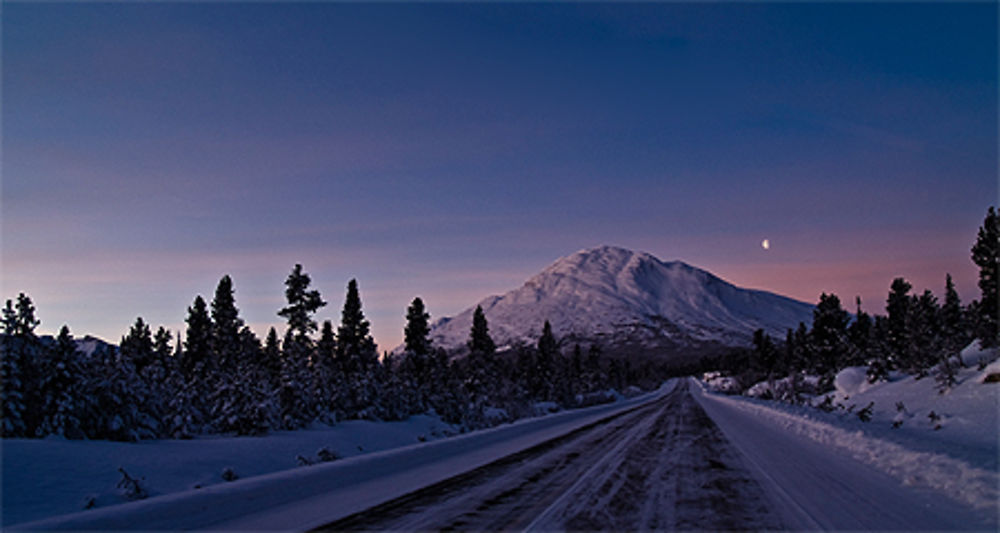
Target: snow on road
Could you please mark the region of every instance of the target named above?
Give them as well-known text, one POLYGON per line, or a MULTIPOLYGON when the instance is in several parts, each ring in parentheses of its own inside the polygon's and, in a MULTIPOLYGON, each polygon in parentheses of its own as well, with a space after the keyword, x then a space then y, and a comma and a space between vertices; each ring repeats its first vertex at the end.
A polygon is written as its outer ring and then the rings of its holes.
POLYGON ((910 451, 897 444, 869 437, 743 399, 707 394, 701 387, 695 387, 695 397, 747 460, 767 491, 774 506, 782 511, 785 522, 794 529, 872 530, 947 530, 952 529, 995 530, 997 526, 997 474, 968 465, 945 455, 910 451))
POLYGON ((685 380, 657 402, 579 434, 556 446, 527 452, 500 464, 495 464, 450 483, 444 483, 352 517, 327 525, 329 530, 541 530, 689 530, 776 529, 783 526, 776 514, 766 507, 763 489, 753 478, 737 453, 692 397, 685 380))

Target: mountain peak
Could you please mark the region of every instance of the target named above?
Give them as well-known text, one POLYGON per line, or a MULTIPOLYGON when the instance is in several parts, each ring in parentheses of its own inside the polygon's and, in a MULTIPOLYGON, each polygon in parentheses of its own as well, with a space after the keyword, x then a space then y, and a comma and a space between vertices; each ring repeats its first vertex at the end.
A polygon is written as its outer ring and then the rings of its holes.
MULTIPOLYGON (((567 340, 673 351, 708 346, 748 344, 754 330, 760 328, 773 335, 783 335, 786 329, 811 320, 811 305, 770 293, 738 288, 705 271, 679 261, 664 262, 651 254, 608 245, 581 250, 559 259, 525 282, 522 286, 503 295, 490 297, 480 302, 489 322, 491 334, 498 345, 517 343, 534 344, 545 320, 550 322, 556 335, 567 340)), ((432 340, 439 346, 451 349, 461 347, 468 338, 473 306, 454 318, 441 320, 432 327, 432 340)))

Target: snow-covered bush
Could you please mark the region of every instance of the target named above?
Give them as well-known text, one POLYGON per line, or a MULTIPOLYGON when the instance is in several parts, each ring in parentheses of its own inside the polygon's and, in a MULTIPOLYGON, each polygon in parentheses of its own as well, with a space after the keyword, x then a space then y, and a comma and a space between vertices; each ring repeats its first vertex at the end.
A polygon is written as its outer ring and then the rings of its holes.
POLYGON ((123 476, 121 480, 116 485, 121 495, 125 498, 131 500, 145 499, 148 495, 148 492, 141 482, 144 481, 144 478, 132 478, 121 466, 117 469, 123 476))
POLYGON ((231 467, 227 467, 223 469, 221 474, 221 478, 225 481, 229 482, 237 480, 239 477, 231 467))
POLYGON ((317 457, 320 462, 331 462, 341 458, 340 454, 335 451, 330 449, 327 447, 321 447, 317 452, 317 457))

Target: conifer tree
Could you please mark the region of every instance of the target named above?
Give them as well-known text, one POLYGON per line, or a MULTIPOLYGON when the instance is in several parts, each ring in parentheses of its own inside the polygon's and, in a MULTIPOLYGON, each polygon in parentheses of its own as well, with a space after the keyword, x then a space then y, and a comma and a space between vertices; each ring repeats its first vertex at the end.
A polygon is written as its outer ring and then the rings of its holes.
POLYGON ((492 356, 495 351, 495 345, 489 334, 487 321, 481 306, 477 306, 473 314, 472 327, 470 334, 470 339, 468 343, 468 347, 471 353, 477 353, 486 356, 492 356))
POLYGON ((337 353, 344 365, 347 372, 354 373, 370 370, 378 358, 374 342, 369 333, 370 323, 365 319, 357 283, 355 279, 351 279, 348 284, 346 297, 342 312, 342 318, 337 337, 337 353))
POLYGON ((199 295, 195 299, 192 307, 188 307, 187 329, 184 341, 183 357, 180 363, 182 373, 187 381, 200 381, 206 379, 210 371, 210 364, 212 348, 212 322, 207 310, 207 306, 203 298, 199 295))
POLYGON ((359 417, 364 418, 374 416, 373 409, 377 398, 380 385, 378 381, 378 358, 376 346, 370 334, 370 324, 364 317, 361 300, 356 279, 351 279, 348 284, 346 297, 342 310, 342 317, 337 336, 337 356, 344 371, 345 381, 340 402, 348 417, 355 418, 359 417))
POLYGON ((82 375, 77 348, 67 326, 63 325, 54 344, 41 361, 38 386, 43 403, 41 407, 42 421, 36 431, 36 436, 56 435, 71 438, 83 438, 80 412, 75 402, 81 400, 80 382, 82 375))
POLYGON ((753 344, 754 348, 752 365, 767 379, 771 379, 775 378, 778 353, 770 336, 765 333, 763 329, 756 329, 753 335, 753 344))
POLYGON ((911 345, 909 325, 912 301, 908 293, 912 286, 902 278, 895 278, 891 285, 886 308, 887 315, 886 320, 885 341, 888 354, 887 369, 891 370, 909 359, 909 349, 911 345))
POLYGON ((941 325, 945 351, 949 353, 945 357, 955 356, 970 340, 967 335, 961 302, 950 274, 946 274, 945 297, 941 310, 941 325))
POLYGON ((286 287, 285 294, 288 305, 279 311, 278 315, 287 319, 289 329, 293 332, 296 338, 301 339, 306 338, 317 329, 317 324, 311 316, 319 309, 327 304, 322 299, 318 290, 308 290, 312 280, 309 275, 302 272, 301 264, 296 264, 285 282, 286 287))
POLYGON ((871 316, 862 310, 860 297, 856 297, 856 313, 855 318, 848 328, 848 336, 853 348, 850 358, 847 362, 848 365, 857 365, 867 363, 869 356, 869 351, 872 323, 871 316))
POLYGON ((311 362, 313 378, 313 393, 320 405, 320 415, 332 422, 333 418, 328 416, 336 412, 338 391, 342 384, 342 379, 336 356, 336 350, 337 344, 331 320, 325 320, 322 325, 320 336, 315 352, 315 357, 311 362))
POLYGON ((266 374, 270 382, 273 389, 277 390, 280 384, 280 380, 282 365, 282 358, 280 342, 275 328, 271 327, 268 332, 263 349, 263 365, 266 370, 266 374))
POLYGON ((41 401, 37 385, 39 376, 38 362, 42 356, 43 348, 35 333, 35 329, 40 323, 35 314, 35 307, 30 297, 20 292, 14 305, 8 301, 4 312, 5 322, 10 321, 4 328, 9 333, 4 344, 8 346, 5 350, 2 388, 3 396, 4 435, 9 436, 34 436, 41 422, 42 414, 40 409, 41 401))
POLYGON ((928 289, 918 297, 912 297, 907 326, 909 337, 907 368, 910 372, 916 373, 918 378, 926 377, 931 366, 940 360, 943 350, 939 317, 940 313, 936 298, 928 289))
POLYGON ((552 399, 553 382, 556 358, 558 354, 558 345, 553 333, 550 323, 546 320, 543 326, 543 332, 538 341, 537 354, 532 375, 532 393, 537 399, 548 400, 552 399))
POLYGON ((141 375, 146 366, 150 364, 153 360, 153 341, 151 331, 149 325, 145 323, 141 317, 137 317, 135 322, 126 336, 122 337, 120 344, 120 354, 122 357, 129 358, 137 373, 141 375))
POLYGON ((0 408, 2 408, 2 436, 7 437, 20 437, 25 436, 26 430, 24 419, 25 408, 22 370, 23 366, 22 350, 21 346, 24 340, 15 334, 18 330, 17 314, 13 306, 12 300, 8 299, 3 310, 3 324, 4 334, 0 341, 0 378, 2 382, 0 388, 0 408))
POLYGON ((844 357, 847 351, 847 325, 850 319, 849 315, 841 306, 839 299, 836 295, 823 293, 813 313, 813 325, 810 334, 810 343, 814 353, 813 365, 815 370, 831 383, 833 375, 842 365, 844 357))
POLYGON ((431 346, 429 336, 430 331, 429 324, 430 315, 425 309, 423 301, 420 297, 416 297, 408 308, 406 316, 407 321, 404 330, 404 334, 405 350, 419 356, 425 356, 431 353, 431 346))
POLYGON ((240 331, 243 326, 243 322, 236 307, 233 286, 230 276, 224 275, 219 282, 211 306, 212 328, 212 335, 211 344, 215 362, 214 367, 224 373, 231 373, 235 371, 241 349, 240 342, 240 331))
POLYGON ((1000 219, 994 207, 990 206, 983 223, 978 232, 977 239, 971 250, 972 260, 979 268, 979 285, 981 292, 981 297, 979 306, 980 312, 977 334, 981 340, 983 347, 991 347, 1000 345, 1000 326, 998 326, 998 313, 1000 313, 1000 299, 998 281, 1000 277, 1000 219))

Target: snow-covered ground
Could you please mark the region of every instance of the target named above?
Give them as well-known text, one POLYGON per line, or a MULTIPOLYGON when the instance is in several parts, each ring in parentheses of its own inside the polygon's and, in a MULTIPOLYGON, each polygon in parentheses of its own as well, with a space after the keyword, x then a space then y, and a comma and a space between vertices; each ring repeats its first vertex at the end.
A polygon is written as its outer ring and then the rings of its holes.
POLYGON ((92 499, 98 508, 128 502, 115 486, 123 477, 117 468, 122 467, 131 477, 139 478, 151 497, 225 483, 222 477, 224 469, 230 469, 241 479, 299 467, 298 456, 318 462, 317 452, 324 448, 345 458, 415 444, 423 440, 435 440, 455 433, 455 429, 434 417, 421 415, 402 422, 345 421, 333 427, 318 426, 313 429, 275 433, 262 437, 209 437, 190 440, 163 440, 132 443, 49 439, 8 439, 0 441, 2 454, 3 526, 84 510, 88 501, 92 499))
POLYGON ((48 440, 3 442, 4 529, 309 529, 385 504, 404 513, 396 524, 422 524, 431 528, 502 524, 520 528, 731 528, 868 530, 997 529, 999 496, 997 415, 1000 411, 1000 385, 987 377, 1000 372, 1000 362, 977 369, 978 358, 997 356, 970 348, 962 353, 970 364, 958 371, 958 384, 940 395, 933 379, 898 376, 886 383, 867 384, 863 369, 846 369, 837 376, 833 410, 712 393, 700 382, 673 380, 656 393, 591 408, 565 412, 445 439, 446 426, 434 418, 418 417, 402 423, 349 422, 333 428, 277 434, 262 438, 222 438, 128 444, 48 440), (144 481, 155 497, 114 506, 118 465, 144 481), (314 459, 322 446, 346 458, 313 466, 295 467, 298 454, 314 459), (420 493, 433 493, 416 515, 399 503, 420 493), (104 507, 53 517, 79 509, 89 493, 104 507), (223 483, 221 471, 228 466, 242 479, 223 483), (442 499, 435 484, 460 487, 442 499), (871 420, 862 421, 857 413, 870 404, 871 420))
POLYGON ((451 429, 432 417, 415 417, 400 423, 347 422, 332 428, 281 433, 263 437, 226 438, 128 443, 15 440, 3 441, 3 519, 5 528, 82 530, 219 528, 224 529, 305 529, 360 510, 508 455, 650 400, 650 394, 610 404, 564 412, 432 442, 418 442, 418 437, 444 436, 451 429), (115 490, 120 465, 133 477, 143 477, 154 498, 81 511, 88 495, 99 494, 98 503, 120 502, 115 490), (306 467, 297 467, 297 454, 313 459, 322 446, 347 458, 306 467), (222 482, 222 471, 229 466, 242 478, 233 482, 222 482))

